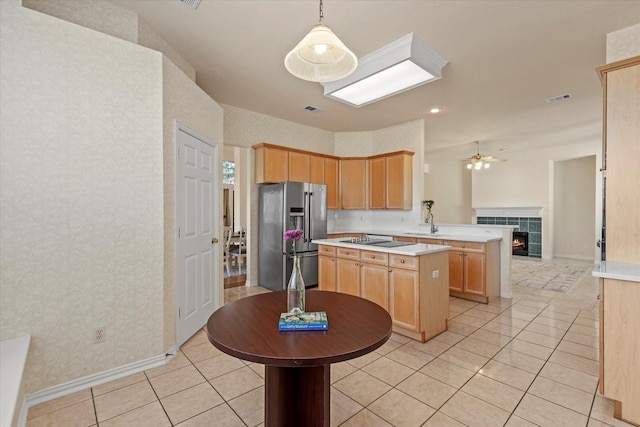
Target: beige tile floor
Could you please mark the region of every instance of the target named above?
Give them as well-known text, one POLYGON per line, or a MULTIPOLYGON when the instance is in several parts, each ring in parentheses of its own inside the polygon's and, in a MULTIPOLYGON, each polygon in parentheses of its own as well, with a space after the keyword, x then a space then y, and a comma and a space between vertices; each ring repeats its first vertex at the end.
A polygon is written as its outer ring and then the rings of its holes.
MULTIPOLYGON (((333 365, 331 375, 331 426, 427 426, 431 427, 464 426, 537 426, 570 427, 629 426, 613 418, 613 402, 598 395, 598 340, 597 281, 588 273, 569 294, 514 286, 512 299, 501 299, 487 305, 454 298, 450 300, 450 330, 423 344, 395 334, 386 344, 372 353, 354 360, 333 365)), ((201 329, 166 365, 29 408, 27 426, 133 426, 138 427, 261 426, 263 421, 264 366, 226 356, 208 343, 205 332, 201 329)), ((241 287, 224 290, 226 302, 267 290, 241 287)), ((575 263, 579 261, 553 260, 557 262, 575 263)))

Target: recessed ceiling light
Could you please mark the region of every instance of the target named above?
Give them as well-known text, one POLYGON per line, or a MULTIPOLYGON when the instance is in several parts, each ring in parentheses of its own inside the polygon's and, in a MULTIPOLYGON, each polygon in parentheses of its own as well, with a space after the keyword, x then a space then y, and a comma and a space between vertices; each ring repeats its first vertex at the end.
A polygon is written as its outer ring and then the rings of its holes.
POLYGON ((440 108, 436 107, 429 109, 429 113, 436 114, 442 111, 440 108))

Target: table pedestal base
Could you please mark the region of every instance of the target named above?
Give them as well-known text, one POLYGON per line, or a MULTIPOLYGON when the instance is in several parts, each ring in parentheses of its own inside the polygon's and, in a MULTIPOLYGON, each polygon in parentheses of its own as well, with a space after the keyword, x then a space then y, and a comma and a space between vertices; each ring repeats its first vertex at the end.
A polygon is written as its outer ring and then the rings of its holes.
POLYGON ((330 365, 306 367, 280 367, 266 365, 265 370, 265 427, 328 427, 330 423, 330 365))

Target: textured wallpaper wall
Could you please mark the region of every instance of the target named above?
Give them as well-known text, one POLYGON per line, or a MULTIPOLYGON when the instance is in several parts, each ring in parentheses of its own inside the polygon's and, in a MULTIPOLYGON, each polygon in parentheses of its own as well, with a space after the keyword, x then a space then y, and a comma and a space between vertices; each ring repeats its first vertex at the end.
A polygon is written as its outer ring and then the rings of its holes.
POLYGON ((32 341, 25 377, 27 393, 161 354, 163 349, 163 245, 162 54, 19 6, 19 0, 1 1, 0 90, 0 179, 2 183, 0 190, 0 340, 30 332, 32 341), (105 325, 107 342, 93 345, 93 328, 105 325))
MULTIPOLYGON (((222 170, 223 109, 197 86, 167 57, 163 57, 163 127, 164 161, 164 191, 165 195, 164 208, 164 314, 164 350, 167 350, 176 343, 176 289, 175 285, 176 245, 175 215, 176 211, 175 200, 175 158, 176 150, 175 131, 176 121, 199 134, 215 145, 217 150, 218 170, 222 170)), ((224 301, 223 272, 220 268, 217 283, 219 305, 224 301)), ((218 215, 222 219, 222 196, 221 191, 216 200, 220 200, 218 215)), ((223 236, 222 220, 220 220, 219 236, 223 236)), ((222 254, 221 249, 218 254, 222 266, 222 254)))

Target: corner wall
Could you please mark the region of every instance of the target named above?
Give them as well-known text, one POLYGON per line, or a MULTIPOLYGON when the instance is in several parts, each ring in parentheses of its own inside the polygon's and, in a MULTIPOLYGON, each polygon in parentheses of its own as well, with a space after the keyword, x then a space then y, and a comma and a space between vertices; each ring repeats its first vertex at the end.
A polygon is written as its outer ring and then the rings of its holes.
POLYGON ((17 0, 0 1, 0 102, 3 107, 0 112, 0 205, 0 340, 31 333, 32 339, 25 375, 25 393, 31 393, 85 376, 160 355, 164 352, 163 337, 163 212, 162 55, 157 52, 20 6, 17 0), (94 327, 106 326, 106 343, 93 344, 94 327))

